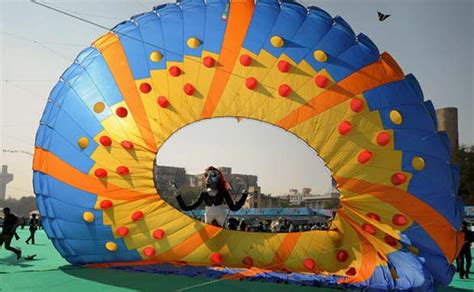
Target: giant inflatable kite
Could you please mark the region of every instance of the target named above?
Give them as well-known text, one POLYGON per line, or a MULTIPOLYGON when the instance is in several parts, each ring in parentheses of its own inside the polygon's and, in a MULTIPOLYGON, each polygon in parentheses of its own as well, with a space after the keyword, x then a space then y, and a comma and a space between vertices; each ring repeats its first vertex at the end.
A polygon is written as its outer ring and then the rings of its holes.
POLYGON ((315 285, 386 289, 429 289, 450 283, 454 270, 451 264, 463 242, 459 230, 461 218, 457 196, 458 172, 450 163, 450 153, 446 133, 437 132, 437 120, 432 102, 424 100, 419 84, 412 75, 406 75, 388 53, 380 53, 368 36, 355 33, 341 17, 332 17, 319 8, 272 0, 206 0, 186 0, 173 4, 166 4, 122 22, 83 51, 64 73, 50 94, 37 135, 34 159, 34 187, 45 230, 61 255, 72 264, 112 268, 130 268, 148 271, 206 275, 231 279, 257 279, 315 285), (330 230, 274 234, 231 231, 196 221, 161 199, 154 186, 153 169, 155 156, 161 145, 175 132, 191 123, 217 117, 241 117, 268 123, 294 134, 316 151, 329 168, 341 194, 341 204, 330 230))

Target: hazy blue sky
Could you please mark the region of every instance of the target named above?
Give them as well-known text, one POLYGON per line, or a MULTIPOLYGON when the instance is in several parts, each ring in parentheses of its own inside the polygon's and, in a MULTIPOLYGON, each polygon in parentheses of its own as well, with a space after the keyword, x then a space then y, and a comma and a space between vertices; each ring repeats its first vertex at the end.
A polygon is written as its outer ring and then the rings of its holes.
MULTIPOLYGON (((350 23, 356 33, 363 32, 375 42, 381 51, 388 51, 398 62, 406 73, 413 73, 421 83, 426 99, 432 99, 436 107, 454 106, 459 108, 460 124, 460 143, 474 144, 473 97, 474 38, 473 27, 474 1, 468 0, 361 0, 336 0, 314 1, 307 0, 302 3, 321 7, 333 15, 340 15, 350 23), (377 21, 377 10, 393 15, 383 23, 377 21)), ((0 59, 1 68, 0 97, 0 148, 33 151, 33 142, 38 123, 49 93, 58 78, 81 50, 106 31, 43 8, 26 1, 0 0, 0 59)), ((209 164, 234 166, 235 171, 257 174, 265 192, 280 193, 291 187, 309 186, 319 191, 325 191, 329 185, 328 174, 313 152, 292 136, 283 137, 282 132, 277 129, 247 121, 237 124, 234 119, 222 122, 213 121, 195 125, 172 138, 163 149, 159 159, 166 163, 186 167, 192 172, 197 172, 209 164), (201 137, 205 124, 212 124, 213 131, 224 134, 224 138, 219 148, 210 148, 204 142, 194 145, 199 152, 191 152, 185 157, 172 151, 187 149, 186 138, 201 137), (284 179, 288 172, 291 179, 284 179), (219 155, 207 155, 218 151, 219 155)), ((43 1, 109 27, 131 16, 148 10, 164 1, 80 1, 43 1)), ((31 192, 31 157, 24 154, 0 153, 0 163, 9 165, 16 178, 9 186, 7 192, 11 197, 31 192)))

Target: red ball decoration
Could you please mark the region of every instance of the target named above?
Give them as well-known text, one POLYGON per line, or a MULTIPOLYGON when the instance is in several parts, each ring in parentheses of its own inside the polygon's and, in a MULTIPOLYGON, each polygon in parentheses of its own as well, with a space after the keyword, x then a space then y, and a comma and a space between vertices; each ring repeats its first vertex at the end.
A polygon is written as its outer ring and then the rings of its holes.
POLYGON ((99 169, 96 169, 94 173, 96 177, 101 178, 105 178, 109 175, 108 174, 106 170, 102 168, 97 168, 99 169))
POLYGON ((102 200, 100 203, 100 208, 106 210, 104 209, 108 209, 112 207, 113 206, 113 202, 110 200, 102 200))
POLYGON ((150 84, 145 82, 144 84, 143 82, 140 86, 140 91, 145 94, 149 93, 150 92, 152 88, 150 84))
POLYGON ((251 59, 253 58, 246 54, 242 54, 244 55, 241 55, 239 59, 240 63, 242 66, 246 66, 246 67, 251 65, 253 60, 251 59))
POLYGON ((163 239, 165 235, 165 231, 161 229, 156 229, 153 233, 153 238, 157 240, 159 240, 163 239))
POLYGON ((163 96, 159 96, 157 100, 157 103, 161 106, 159 107, 166 108, 169 106, 169 102, 167 98, 163 96))
POLYGON ((112 142, 111 138, 107 136, 101 136, 99 140, 99 141, 103 146, 107 147, 111 146, 112 142))
POLYGON ((316 264, 314 260, 310 258, 306 258, 303 263, 303 264, 306 269, 311 271, 315 268, 316 264))
POLYGON ((134 144, 132 142, 125 140, 120 143, 123 148, 127 150, 133 150, 134 148, 134 144))
POLYGON ((181 74, 181 69, 179 67, 175 66, 171 66, 169 69, 169 72, 171 76, 176 77, 180 76, 181 74))
POLYGON ((124 237, 128 235, 129 234, 129 230, 128 228, 124 226, 121 226, 117 228, 116 232, 119 236, 124 237))
POLYGON ((385 146, 389 144, 390 142, 390 137, 389 133, 385 132, 380 132, 377 136, 376 141, 377 139, 377 143, 381 146, 385 146))
POLYGON ((336 255, 336 259, 340 262, 344 262, 348 259, 349 255, 347 251, 345 250, 340 250, 342 251, 338 251, 336 255))
POLYGON ((285 73, 289 72, 291 69, 291 64, 289 62, 282 60, 280 60, 277 65, 279 71, 285 73))
POLYGON ((206 56, 203 60, 203 65, 208 68, 211 68, 215 66, 216 62, 214 58, 210 56, 206 56))
POLYGON ((184 91, 186 95, 190 96, 194 94, 195 92, 195 88, 192 84, 188 83, 186 83, 183 88, 184 91))
POLYGON ((248 79, 247 77, 245 84, 248 89, 252 90, 256 89, 258 85, 258 81, 253 77, 249 77, 248 79))
POLYGON ((144 215, 142 211, 136 211, 132 214, 131 218, 133 221, 137 221, 142 219, 144 215))
POLYGON ((376 233, 376 229, 373 225, 366 223, 365 222, 362 226, 362 229, 366 232, 372 235, 375 235, 376 233))
POLYGON ((253 259, 251 258, 253 257, 248 256, 244 258, 242 262, 245 266, 250 267, 252 267, 254 263, 253 259))
POLYGON ((384 238, 385 242, 391 246, 395 247, 395 245, 396 247, 398 242, 397 239, 389 235, 386 235, 384 238))
POLYGON ((325 88, 327 87, 329 83, 329 79, 326 77, 322 75, 317 75, 315 78, 315 82, 318 87, 321 88, 325 88))
POLYGON ((395 214, 392 218, 392 223, 397 226, 403 226, 407 224, 408 224, 408 222, 407 218, 403 215, 399 214, 395 214))
POLYGON ((283 84, 279 86, 279 95, 283 97, 287 97, 291 94, 292 90, 290 86, 286 84, 283 84))
POLYGON ((151 247, 145 247, 143 250, 144 255, 148 257, 151 257, 155 255, 156 253, 156 252, 155 248, 151 247))
POLYGON ((215 265, 222 265, 223 260, 222 259, 222 255, 219 253, 215 252, 210 255, 210 261, 215 265))
POLYGON ((366 216, 374 220, 379 222, 381 221, 381 217, 378 215, 374 213, 367 213, 366 216))
POLYGON ((404 183, 405 182, 407 178, 405 174, 399 172, 392 175, 391 180, 392 184, 396 185, 400 185, 404 183))
POLYGON ((340 123, 338 127, 338 130, 341 135, 345 135, 349 133, 350 132, 352 128, 352 124, 348 121, 344 121, 340 123))
POLYGON ((355 276, 356 274, 356 269, 353 267, 349 268, 346 272, 346 275, 349 276, 355 276))
POLYGON ((362 99, 356 97, 351 100, 350 107, 352 111, 358 113, 362 111, 363 110, 364 102, 362 99))
POLYGON ((371 160, 373 155, 372 152, 371 152, 367 150, 364 150, 359 153, 357 158, 359 163, 364 164, 371 160))
POLYGON ((116 172, 120 175, 124 176, 129 174, 130 172, 128 167, 124 166, 119 166, 118 168, 117 166, 116 172))
POLYGON ((124 107, 119 107, 116 109, 116 113, 118 117, 125 118, 128 114, 128 110, 124 107))

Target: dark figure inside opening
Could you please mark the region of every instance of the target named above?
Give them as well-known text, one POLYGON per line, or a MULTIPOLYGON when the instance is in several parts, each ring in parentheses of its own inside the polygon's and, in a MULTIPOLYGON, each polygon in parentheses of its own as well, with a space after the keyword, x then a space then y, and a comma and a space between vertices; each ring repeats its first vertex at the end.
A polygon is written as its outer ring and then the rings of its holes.
POLYGON ((181 208, 186 211, 190 211, 195 209, 204 202, 206 206, 205 209, 205 222, 211 224, 223 227, 228 215, 223 205, 225 201, 229 209, 233 211, 238 211, 244 204, 247 198, 248 194, 245 189, 237 203, 231 198, 230 187, 223 175, 217 168, 211 166, 206 169, 204 176, 206 186, 206 190, 201 192, 198 198, 188 205, 183 199, 181 195, 177 192, 175 194, 177 200, 181 208))
POLYGON ((459 254, 456 260, 457 269, 460 274, 460 279, 465 279, 463 278, 469 279, 469 276, 472 258, 471 251, 471 244, 474 240, 474 236, 473 232, 468 229, 468 225, 465 220, 462 224, 461 232, 463 232, 465 236, 463 245, 459 254), (467 263, 464 267, 464 260, 467 263))
POLYGON ((38 227, 39 221, 36 217, 37 217, 37 214, 32 214, 29 222, 29 226, 30 236, 26 241, 26 242, 28 245, 31 239, 31 241, 34 246, 35 242, 35 233, 38 227))
POLYGON ((21 257, 21 250, 11 247, 11 242, 16 232, 16 228, 20 223, 18 219, 18 217, 11 213, 10 209, 8 208, 4 208, 3 211, 5 216, 3 224, 2 232, 0 238, 0 248, 4 243, 5 245, 5 249, 10 251, 16 254, 18 259, 22 258, 21 257))

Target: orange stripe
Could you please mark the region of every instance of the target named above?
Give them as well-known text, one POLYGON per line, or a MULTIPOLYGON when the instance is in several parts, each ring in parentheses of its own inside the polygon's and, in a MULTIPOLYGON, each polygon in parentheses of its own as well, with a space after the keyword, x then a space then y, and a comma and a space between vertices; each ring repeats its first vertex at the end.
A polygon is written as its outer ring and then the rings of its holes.
POLYGON ((136 84, 131 71, 124 51, 120 41, 116 35, 110 32, 94 42, 93 44, 101 53, 104 58, 113 77, 131 113, 141 135, 148 147, 150 151, 156 152, 157 148, 156 143, 148 120, 146 112, 137 89, 136 84))
POLYGON ((448 259, 452 262, 456 255, 456 239, 457 235, 456 231, 445 218, 434 209, 423 201, 403 190, 394 187, 383 185, 370 183, 365 181, 352 178, 336 177, 334 178, 342 190, 346 190, 354 193, 370 195, 380 200, 390 204, 405 214, 409 216, 421 226, 431 237, 438 245, 448 259))
POLYGON ((245 270, 247 271, 240 272, 233 274, 227 274, 221 277, 221 279, 234 280, 241 280, 248 277, 253 277, 257 275, 262 274, 268 271, 269 270, 264 270, 253 267, 252 268, 245 270))
POLYGON ((282 267, 285 265, 284 264, 291 254, 297 243, 301 235, 301 231, 296 233, 288 233, 284 238, 279 247, 275 253, 275 255, 272 261, 267 267, 268 268, 274 270, 275 270, 275 267, 282 267))
POLYGON ((208 240, 212 238, 223 230, 221 228, 211 225, 206 224, 203 229, 200 230, 179 244, 175 246, 171 249, 163 253, 158 255, 157 258, 162 260, 169 261, 176 261, 180 260, 186 256, 193 252, 208 240))
POLYGON ((83 173, 65 162, 47 150, 37 147, 35 150, 33 164, 33 170, 41 172, 51 176, 68 185, 87 192, 112 199, 132 201, 133 200, 157 200, 160 198, 158 194, 145 194, 127 189, 123 189, 105 181, 103 181, 83 173))
POLYGON ((374 248, 366 238, 364 233, 362 229, 355 223, 354 223, 344 211, 345 210, 341 209, 337 212, 355 229, 360 240, 361 256, 361 265, 357 268, 357 272, 356 276, 352 277, 344 278, 338 280, 339 283, 354 283, 361 282, 365 281, 371 277, 376 267, 377 261, 377 254, 374 248))
POLYGON ((350 98, 363 92, 381 85, 403 79, 403 73, 398 65, 388 53, 382 53, 380 60, 359 70, 326 90, 319 95, 313 98, 306 104, 300 107, 278 122, 277 125, 285 129, 289 129, 341 103, 350 98))
POLYGON ((220 100, 222 94, 225 88, 233 70, 234 65, 237 59, 253 14, 254 6, 254 0, 231 0, 228 22, 225 33, 221 51, 218 62, 220 68, 216 71, 209 90, 205 105, 201 114, 201 118, 207 118, 211 117, 220 100))

